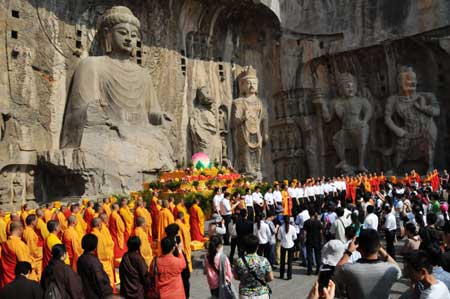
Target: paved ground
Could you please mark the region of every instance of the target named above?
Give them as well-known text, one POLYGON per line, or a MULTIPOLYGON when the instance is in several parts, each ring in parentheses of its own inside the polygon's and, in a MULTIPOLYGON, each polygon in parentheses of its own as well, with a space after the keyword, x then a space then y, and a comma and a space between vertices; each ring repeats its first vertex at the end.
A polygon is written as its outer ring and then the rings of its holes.
MULTIPOLYGON (((275 278, 273 282, 270 283, 273 293, 272 298, 279 299, 306 298, 317 277, 313 275, 310 276, 306 275, 306 269, 299 266, 298 262, 294 262, 293 269, 293 277, 290 281, 278 279, 280 273, 276 269, 274 273, 275 278)), ((191 299, 204 299, 209 298, 209 289, 207 283, 206 278, 203 274, 202 262, 205 251, 198 251, 193 253, 193 260, 194 270, 191 277, 191 299)), ((391 294, 391 298, 397 298, 407 289, 406 280, 402 279, 394 285, 391 294)), ((229 252, 229 247, 225 245, 225 252, 229 252)), ((234 285, 238 290, 238 282, 234 281, 234 285)))

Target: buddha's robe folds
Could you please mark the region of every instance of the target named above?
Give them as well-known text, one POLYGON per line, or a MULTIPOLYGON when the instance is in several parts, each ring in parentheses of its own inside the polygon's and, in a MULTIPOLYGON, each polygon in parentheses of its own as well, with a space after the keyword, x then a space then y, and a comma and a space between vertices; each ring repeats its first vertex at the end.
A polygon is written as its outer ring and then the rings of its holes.
POLYGON ((98 240, 97 255, 99 259, 103 266, 104 270, 107 274, 109 278, 112 288, 115 289, 115 285, 114 262, 114 243, 110 234, 108 230, 102 228, 101 232, 98 228, 93 228, 91 233, 97 236, 98 240))
MULTIPOLYGON (((61 139, 61 149, 73 148, 82 150, 84 163, 87 167, 109 165, 107 169, 113 169, 123 175, 129 175, 134 179, 142 176, 141 170, 155 170, 173 167, 173 150, 163 129, 157 126, 164 124, 164 116, 160 109, 150 75, 145 69, 130 61, 123 61, 106 56, 88 57, 80 62, 75 72, 72 82, 63 124, 61 139)), ((114 173, 105 173, 105 177, 108 181, 114 173)))
POLYGON ((145 226, 145 231, 147 235, 147 238, 150 242, 152 238, 152 228, 151 230, 152 224, 152 218, 150 213, 146 208, 142 207, 137 207, 135 210, 135 218, 139 217, 143 217, 145 220, 146 228, 145 226))
POLYGON ((31 226, 27 226, 24 230, 22 238, 25 243, 26 243, 30 251, 30 253, 33 259, 34 265, 33 267, 36 271, 37 277, 40 278, 42 271, 43 249, 42 244, 40 244, 38 235, 35 231, 31 226))
POLYGON ((191 249, 190 245, 191 243, 191 239, 190 232, 188 228, 181 219, 177 219, 175 223, 179 225, 180 231, 179 230, 180 237, 182 241, 183 246, 183 250, 186 256, 190 272, 192 272, 192 266, 191 249))
MULTIPOLYGON (((19 237, 13 236, 9 236, 7 241, 1 244, 2 252, 2 257, 0 260, 0 287, 4 286, 16 278, 14 273, 17 262, 21 261, 28 262, 33 266, 35 265, 33 258, 28 247, 19 237)), ((29 278, 33 280, 37 280, 36 270, 33 268, 29 278)))
POLYGON ((144 259, 147 265, 148 270, 151 262, 153 258, 153 254, 150 242, 149 242, 147 233, 146 230, 148 229, 141 227, 136 227, 134 234, 141 240, 140 254, 144 259))
POLYGON ((162 254, 161 247, 161 241, 165 236, 166 238, 165 228, 170 224, 174 223, 174 219, 173 215, 169 209, 167 208, 163 208, 159 211, 158 220, 158 224, 157 228, 158 232, 158 252, 160 256, 162 254))
POLYGON ((126 231, 124 222, 121 217, 118 213, 117 211, 113 211, 110 218, 109 225, 109 230, 113 240, 114 244, 113 252, 115 258, 121 258, 124 254, 126 251, 125 236, 126 238, 126 231))
POLYGON ((70 263, 71 266, 74 271, 77 272, 77 264, 78 258, 82 255, 83 251, 82 247, 81 246, 81 239, 78 234, 74 227, 70 226, 64 233, 63 238, 63 242, 66 247, 67 252, 70 263))
POLYGON ((204 240, 203 233, 204 235, 204 216, 203 212, 200 207, 196 204, 194 204, 190 209, 190 218, 191 240, 193 241, 195 240, 203 242, 204 240))

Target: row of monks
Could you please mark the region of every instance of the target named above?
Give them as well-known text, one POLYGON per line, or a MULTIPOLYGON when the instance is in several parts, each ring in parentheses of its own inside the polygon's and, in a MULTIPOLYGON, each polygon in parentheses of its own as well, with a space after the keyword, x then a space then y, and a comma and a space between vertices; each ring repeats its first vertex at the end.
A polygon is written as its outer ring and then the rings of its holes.
POLYGON ((111 285, 114 289, 118 280, 115 269, 127 250, 126 246, 129 236, 138 236, 141 241, 141 254, 149 267, 154 256, 161 253, 159 241, 166 236, 165 229, 169 224, 176 223, 180 228, 179 233, 188 262, 189 268, 192 272, 191 251, 191 240, 203 241, 204 225, 204 215, 196 199, 188 212, 183 199, 175 206, 173 198, 166 200, 159 200, 156 191, 148 209, 145 201, 139 198, 130 202, 126 199, 117 202, 115 198, 108 198, 98 203, 86 200, 81 203, 64 205, 55 208, 53 203, 48 203, 45 208, 39 208, 31 212, 26 203, 23 207, 21 213, 14 213, 7 215, 0 207, 0 240, 1 246, 0 257, 0 288, 15 279, 14 271, 17 261, 27 261, 34 267, 30 279, 39 281, 43 271, 50 261, 52 247, 57 244, 63 244, 67 247, 68 257, 66 261, 76 273, 78 257, 82 255, 81 241, 83 236, 88 233, 92 233, 98 237, 97 255, 110 279, 111 285))

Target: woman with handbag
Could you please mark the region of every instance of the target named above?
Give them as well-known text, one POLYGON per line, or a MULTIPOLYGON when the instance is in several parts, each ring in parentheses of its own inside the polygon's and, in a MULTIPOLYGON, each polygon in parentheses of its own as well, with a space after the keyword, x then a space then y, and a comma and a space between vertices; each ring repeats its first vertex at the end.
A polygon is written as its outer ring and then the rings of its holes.
POLYGON ((232 275, 231 266, 228 258, 223 252, 223 246, 222 239, 218 236, 212 236, 210 240, 209 239, 208 253, 205 257, 204 264, 204 273, 207 277, 208 284, 210 289, 211 295, 213 299, 222 299, 235 298, 231 286, 232 275))
POLYGON ((240 280, 239 291, 239 299, 270 299, 271 290, 267 282, 273 281, 273 274, 271 266, 267 258, 257 255, 258 239, 255 235, 249 235, 244 239, 244 243, 246 255, 236 260, 234 271, 234 277, 236 280, 240 280))

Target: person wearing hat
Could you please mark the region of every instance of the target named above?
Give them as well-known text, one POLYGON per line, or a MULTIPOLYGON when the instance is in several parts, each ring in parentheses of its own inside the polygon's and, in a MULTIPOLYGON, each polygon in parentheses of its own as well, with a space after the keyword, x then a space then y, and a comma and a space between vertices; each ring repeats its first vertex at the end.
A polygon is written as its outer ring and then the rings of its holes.
POLYGON ((329 240, 322 248, 322 260, 321 258, 322 267, 326 267, 330 269, 333 273, 336 266, 342 257, 344 253, 345 249, 345 245, 342 241, 338 240, 329 240))
POLYGON ((210 238, 215 235, 220 237, 223 238, 223 237, 226 233, 225 220, 218 214, 214 214, 213 213, 211 222, 209 223, 208 230, 208 237, 210 238))

